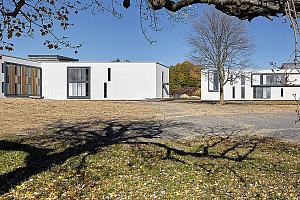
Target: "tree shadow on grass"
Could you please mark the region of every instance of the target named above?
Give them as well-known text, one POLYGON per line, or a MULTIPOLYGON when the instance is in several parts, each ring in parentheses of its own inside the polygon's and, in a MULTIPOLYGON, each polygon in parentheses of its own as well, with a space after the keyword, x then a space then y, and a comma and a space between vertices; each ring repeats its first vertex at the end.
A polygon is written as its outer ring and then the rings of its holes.
POLYGON ((248 155, 255 150, 257 146, 263 140, 256 138, 239 137, 239 139, 233 139, 236 133, 243 130, 239 128, 223 129, 224 135, 216 135, 213 128, 204 130, 197 129, 196 131, 203 131, 204 144, 195 151, 189 151, 170 146, 157 138, 163 137, 163 130, 172 127, 189 127, 190 125, 185 123, 161 122, 154 121, 142 122, 136 121, 130 122, 93 120, 89 120, 84 122, 74 123, 59 122, 49 125, 44 129, 37 132, 30 133, 24 137, 14 141, 4 140, 0 140, 0 150, 9 151, 22 151, 28 154, 25 160, 25 165, 10 172, 0 175, 0 195, 6 193, 12 188, 27 180, 32 176, 50 169, 54 166, 62 164, 72 157, 82 156, 81 161, 77 168, 79 170, 84 166, 86 157, 101 151, 101 149, 115 144, 146 145, 153 145, 166 150, 166 155, 163 159, 168 159, 185 164, 185 162, 175 158, 174 154, 181 156, 203 157, 213 159, 224 159, 238 162, 247 159, 248 155), (222 151, 211 153, 210 149, 224 143, 222 151))

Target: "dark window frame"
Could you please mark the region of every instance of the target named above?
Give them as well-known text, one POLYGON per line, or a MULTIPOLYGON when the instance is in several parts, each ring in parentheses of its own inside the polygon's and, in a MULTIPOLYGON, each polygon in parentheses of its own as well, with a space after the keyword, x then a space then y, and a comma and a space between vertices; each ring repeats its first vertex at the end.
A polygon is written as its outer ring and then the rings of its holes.
POLYGON ((67 99, 90 99, 91 97, 91 67, 87 66, 77 67, 70 66, 68 67, 67 68, 67 99), (88 95, 86 96, 70 96, 69 93, 69 83, 87 83, 88 85, 88 95), (70 82, 69 77, 69 70, 71 70, 72 69, 88 69, 88 80, 86 81, 75 81, 71 80, 70 82))

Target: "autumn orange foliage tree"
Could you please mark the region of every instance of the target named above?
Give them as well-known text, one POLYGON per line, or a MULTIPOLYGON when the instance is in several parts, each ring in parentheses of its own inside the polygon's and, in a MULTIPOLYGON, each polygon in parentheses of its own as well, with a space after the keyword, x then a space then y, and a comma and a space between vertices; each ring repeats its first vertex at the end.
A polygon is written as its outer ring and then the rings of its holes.
POLYGON ((197 66, 192 63, 188 61, 184 61, 184 62, 176 64, 175 66, 171 66, 170 69, 170 91, 171 95, 180 94, 186 94, 192 96, 200 96, 200 78, 201 70, 200 66, 197 66))

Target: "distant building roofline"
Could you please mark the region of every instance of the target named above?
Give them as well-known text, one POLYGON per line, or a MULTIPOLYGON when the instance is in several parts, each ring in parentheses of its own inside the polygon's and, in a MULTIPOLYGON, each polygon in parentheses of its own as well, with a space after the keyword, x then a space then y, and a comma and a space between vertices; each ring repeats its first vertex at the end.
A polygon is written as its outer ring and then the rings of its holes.
POLYGON ((296 69, 300 68, 300 63, 283 63, 280 68, 281 69, 296 69))
POLYGON ((28 60, 41 61, 48 61, 53 62, 57 61, 62 62, 78 62, 79 60, 79 59, 63 56, 59 55, 49 54, 32 54, 28 55, 28 60))

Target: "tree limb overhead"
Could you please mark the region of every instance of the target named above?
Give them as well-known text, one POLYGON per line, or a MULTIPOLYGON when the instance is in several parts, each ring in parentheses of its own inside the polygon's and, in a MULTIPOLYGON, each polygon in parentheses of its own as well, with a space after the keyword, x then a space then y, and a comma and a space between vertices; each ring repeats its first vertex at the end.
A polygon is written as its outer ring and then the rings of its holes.
MULTIPOLYGON (((237 17, 241 19, 246 19, 250 20, 256 17, 261 16, 267 17, 276 16, 280 14, 285 15, 284 7, 286 0, 181 0, 177 1, 167 0, 148 0, 150 4, 154 10, 159 10, 164 8, 170 11, 175 12, 185 7, 195 4, 210 4, 214 5, 219 10, 229 15, 237 17)), ((296 9, 300 11, 300 1, 295 0, 296 9)))

